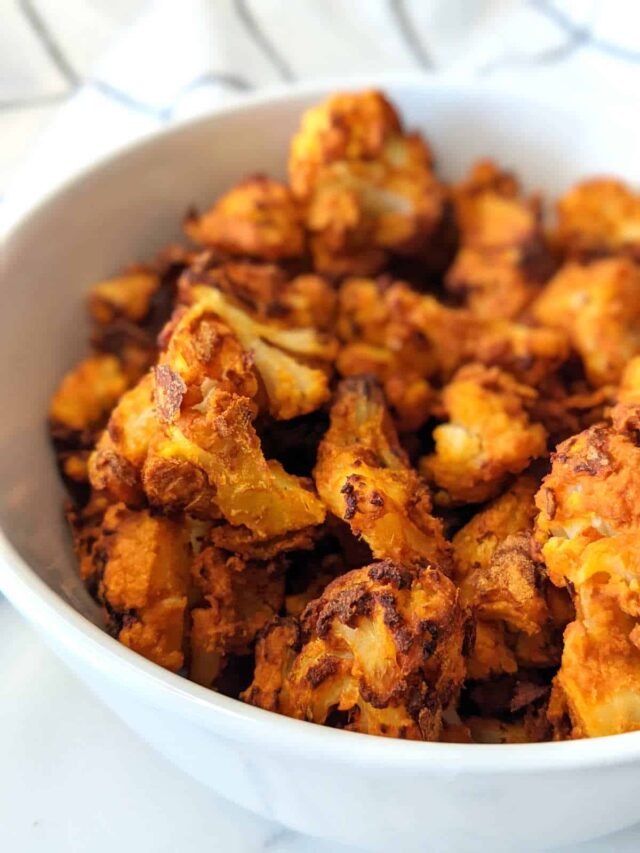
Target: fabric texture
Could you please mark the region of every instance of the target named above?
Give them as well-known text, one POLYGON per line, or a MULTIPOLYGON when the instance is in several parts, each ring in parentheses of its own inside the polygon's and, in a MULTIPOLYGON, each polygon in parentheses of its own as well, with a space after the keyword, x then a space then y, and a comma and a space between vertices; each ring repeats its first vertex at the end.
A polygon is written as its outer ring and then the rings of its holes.
POLYGON ((198 113, 268 85, 328 76, 340 78, 348 88, 350 76, 390 71, 411 71, 498 80, 524 91, 553 91, 569 98, 604 94, 622 110, 634 103, 640 77, 640 5, 632 0, 299 0, 71 0, 0 0, 3 24, 0 30, 0 189, 4 212, 10 219, 35 198, 104 153, 155 128, 198 113))

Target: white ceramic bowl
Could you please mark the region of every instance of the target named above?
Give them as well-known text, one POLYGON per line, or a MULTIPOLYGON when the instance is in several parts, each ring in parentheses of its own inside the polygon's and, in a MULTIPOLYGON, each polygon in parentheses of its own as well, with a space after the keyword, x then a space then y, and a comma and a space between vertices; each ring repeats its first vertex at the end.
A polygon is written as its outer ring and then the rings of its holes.
MULTIPOLYGON (((165 671, 118 644, 101 630, 98 611, 79 581, 61 511, 62 494, 44 426, 48 398, 57 381, 85 348, 84 289, 91 283, 152 252, 177 235, 182 214, 191 203, 204 204, 247 172, 283 173, 288 141, 304 108, 346 83, 334 81, 253 98, 191 123, 155 135, 97 164, 36 206, 9 234, 3 253, 4 276, 0 293, 0 522, 5 533, 0 542, 0 587, 75 672, 136 731, 182 769, 231 800, 299 831, 369 848, 405 850, 535 849, 587 839, 627 826, 640 819, 637 790, 640 783, 640 733, 589 741, 515 746, 453 745, 394 741, 328 729, 278 716, 216 694, 165 671)), ((638 181, 637 136, 608 122, 602 109, 564 108, 476 85, 431 82, 426 78, 401 76, 348 84, 383 86, 411 125, 423 130, 434 145, 444 176, 459 175, 475 157, 490 155, 519 171, 529 186, 557 192, 582 175, 611 169, 638 181)))

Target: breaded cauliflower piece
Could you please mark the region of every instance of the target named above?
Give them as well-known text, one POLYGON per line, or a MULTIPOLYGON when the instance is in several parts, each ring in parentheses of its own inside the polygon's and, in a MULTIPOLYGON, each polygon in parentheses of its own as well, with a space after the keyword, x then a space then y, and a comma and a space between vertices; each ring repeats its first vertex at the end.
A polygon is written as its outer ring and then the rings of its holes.
POLYGON ((299 132, 292 138, 289 162, 289 177, 295 196, 306 197, 313 191, 319 172, 326 166, 337 161, 364 161, 377 159, 386 144, 402 132, 400 119, 394 107, 380 91, 371 90, 354 93, 340 93, 309 109, 303 115, 299 132))
POLYGON ((552 271, 553 264, 542 235, 539 200, 523 198, 518 183, 511 174, 500 171, 493 162, 485 160, 477 163, 466 178, 452 190, 453 203, 460 234, 460 249, 446 275, 446 287, 454 294, 465 297, 465 303, 474 314, 485 319, 514 318, 522 312, 535 296, 552 271))
POLYGON ((258 641, 255 681, 242 696, 243 700, 291 716, 323 724, 336 712, 347 718, 343 727, 364 733, 415 739, 438 740, 443 729, 442 712, 454 702, 464 677, 465 616, 458 604, 456 587, 441 572, 427 564, 409 570, 388 560, 346 573, 332 582, 302 615, 302 638, 297 636, 289 621, 278 623, 258 641), (300 651, 290 664, 293 653, 301 643, 300 651))
POLYGON ((328 336, 320 334, 313 328, 289 328, 255 320, 216 288, 201 285, 191 287, 188 295, 191 302, 190 312, 196 315, 205 312, 218 315, 234 333, 244 350, 248 353, 265 389, 270 414, 279 419, 288 419, 311 412, 320 407, 330 397, 328 367, 335 355, 336 342, 328 336))
POLYGON ((454 536, 453 543, 456 571, 455 578, 460 587, 462 603, 473 610, 476 617, 476 641, 468 662, 468 677, 481 680, 504 673, 515 673, 521 665, 536 668, 558 665, 560 659, 561 633, 572 614, 555 601, 556 593, 562 595, 546 582, 531 557, 530 535, 537 510, 534 499, 539 483, 532 475, 524 474, 517 479, 511 488, 478 513, 454 536))
POLYGON ((83 360, 74 368, 66 374, 51 400, 49 411, 49 419, 53 430, 69 433, 92 433, 103 426, 109 414, 129 385, 129 381, 118 358, 111 355, 93 355, 83 360))
POLYGON ((536 384, 557 369, 569 356, 568 338, 562 330, 541 328, 499 319, 480 319, 468 310, 449 308, 431 296, 417 293, 404 283, 359 278, 347 280, 341 287, 339 295, 338 333, 343 343, 336 362, 337 370, 345 376, 371 372, 382 382, 400 429, 415 430, 427 420, 434 408, 434 394, 429 380, 447 381, 462 364, 473 360, 503 368, 525 384, 536 384))
POLYGON ((106 429, 101 435, 89 460, 89 477, 94 490, 103 491, 116 501, 121 501, 130 506, 140 506, 145 502, 141 479, 141 471, 151 442, 158 432, 159 426, 153 403, 154 375, 148 372, 137 385, 122 396, 111 415, 106 429))
MULTIPOLYGON (((637 590, 631 614, 620 607, 617 583, 598 578, 597 573, 576 589, 577 618, 565 631, 562 665, 555 679, 548 714, 558 739, 612 735, 640 729, 640 629, 637 590)), ((636 533, 628 555, 634 563, 626 566, 632 570, 636 588, 640 577, 640 539, 636 533)), ((614 540, 595 543, 593 547, 604 546, 615 554, 616 546, 614 540)))
POLYGON ((582 257, 599 257, 605 254, 628 253, 634 257, 640 257, 640 194, 634 192, 623 182, 610 178, 595 178, 578 183, 558 201, 557 208, 558 219, 556 237, 558 244, 567 255, 582 257))
POLYGON ((427 478, 437 486, 436 501, 444 505, 469 502, 481 502, 497 494, 503 486, 508 475, 520 473, 532 460, 546 453, 546 432, 541 424, 530 422, 525 405, 536 397, 536 392, 532 388, 520 384, 508 374, 496 368, 488 368, 478 364, 469 364, 461 369, 445 388, 443 394, 443 403, 450 422, 437 426, 433 433, 435 452, 421 460, 420 467, 427 478))
POLYGON ((218 198, 210 210, 201 215, 191 212, 186 218, 184 226, 187 236, 196 243, 214 248, 231 255, 253 257, 266 260, 276 260, 300 257, 304 251, 304 235, 299 208, 290 190, 286 185, 261 175, 257 175, 246 179, 218 198))
POLYGON ((319 495, 334 515, 345 520, 355 535, 365 539, 375 558, 387 558, 407 564, 417 560, 431 560, 450 571, 451 556, 450 545, 444 538, 442 522, 431 514, 432 505, 429 489, 410 465, 391 421, 380 387, 369 377, 355 377, 340 382, 331 411, 331 426, 320 444, 314 476, 319 495))
MULTIPOLYGON (((162 504, 163 462, 182 467, 186 496, 190 503, 185 509, 215 516, 218 511, 231 525, 247 527, 256 541, 263 541, 324 522, 325 511, 310 482, 287 473, 277 461, 265 459, 258 437, 252 424, 255 410, 250 400, 225 391, 214 390, 207 396, 200 409, 193 409, 182 414, 173 422, 165 424, 165 438, 155 445, 144 466, 143 481, 146 493, 162 504)), ((181 503, 181 495, 176 494, 176 481, 168 478, 171 500, 181 503)))
POLYGON ((640 532, 640 502, 637 472, 640 468, 640 448, 638 444, 638 408, 619 405, 613 411, 613 425, 597 424, 560 444, 553 455, 551 472, 546 476, 536 497, 536 503, 540 511, 536 521, 536 541, 551 581, 559 587, 567 585, 577 586, 581 582, 586 551, 592 544, 609 537, 615 540, 622 534, 640 532))
POLYGON ((509 536, 530 531, 537 513, 534 499, 539 486, 539 480, 531 474, 523 473, 517 478, 510 488, 473 516, 470 521, 455 534, 452 541, 456 569, 454 577, 458 585, 462 585, 472 572, 484 573, 489 570, 496 548, 509 536))
POLYGON ((101 325, 108 325, 120 318, 124 318, 135 323, 142 321, 148 315, 152 297, 159 289, 161 282, 160 275, 154 272, 141 270, 129 272, 111 279, 105 280, 93 285, 89 292, 89 312, 93 319, 101 325))
POLYGON ((640 354, 640 269, 627 258, 613 258, 597 261, 585 266, 571 262, 562 267, 533 305, 533 314, 540 323, 565 330, 573 347, 581 356, 587 378, 596 387, 618 383, 626 363, 634 356, 640 354))
POLYGON ((177 281, 180 274, 193 260, 193 255, 178 245, 169 245, 147 264, 132 265, 119 276, 97 284, 89 292, 89 311, 93 324, 91 343, 95 350, 118 357, 132 385, 139 380, 158 358, 157 335, 170 316, 177 291, 177 281))
POLYGON ((334 325, 337 301, 335 289, 324 277, 313 274, 292 275, 284 267, 271 263, 259 263, 245 259, 227 259, 223 261, 214 253, 202 253, 181 278, 180 290, 184 302, 191 302, 191 287, 195 285, 207 285, 220 291, 237 306, 248 312, 254 320, 286 328, 312 328, 324 333, 332 331, 334 325))
POLYGON ((293 138, 289 162, 289 174, 293 192, 303 203, 306 229, 311 233, 311 247, 316 270, 338 276, 371 274, 381 268, 391 253, 418 254, 442 217, 444 193, 432 170, 432 156, 429 148, 417 134, 404 134, 396 112, 378 91, 360 93, 336 95, 305 113, 298 133, 293 138))
POLYGON ((187 528, 167 518, 151 515, 148 510, 133 511, 120 504, 115 504, 106 511, 99 536, 91 551, 100 576, 99 597, 103 601, 110 631, 120 642, 158 664, 176 673, 184 664, 185 629, 187 606, 190 593, 190 566, 191 558, 187 528))
POLYGON ((284 568, 276 562, 263 563, 247 562, 237 556, 213 547, 207 547, 195 559, 192 569, 192 578, 198 599, 190 614, 191 621, 189 677, 198 683, 213 687, 230 654, 244 655, 250 653, 256 636, 261 629, 277 615, 284 602, 284 568))

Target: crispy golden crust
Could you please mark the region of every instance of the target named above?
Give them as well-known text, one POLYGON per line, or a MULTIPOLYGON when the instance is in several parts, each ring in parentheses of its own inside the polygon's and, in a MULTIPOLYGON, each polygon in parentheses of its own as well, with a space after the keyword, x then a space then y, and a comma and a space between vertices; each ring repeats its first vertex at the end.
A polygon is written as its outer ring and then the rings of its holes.
POLYGON ((93 431, 103 426, 109 414, 129 385, 128 378, 122 369, 120 361, 114 355, 95 355, 87 358, 81 362, 66 375, 51 400, 49 411, 49 418, 53 428, 63 429, 73 432, 93 431))
POLYGON ((640 257, 640 196, 621 181, 608 178, 596 178, 579 183, 560 199, 557 206, 558 223, 555 239, 566 254, 582 257, 597 257, 605 254, 628 253, 635 257, 640 257))
MULTIPOLYGON (((578 611, 576 621, 570 624, 565 633, 561 668, 555 679, 548 715, 555 729, 556 737, 592 737, 622 733, 640 729, 640 631, 637 620, 640 615, 636 600, 632 615, 624 611, 620 606, 615 583, 600 580, 595 576, 578 587, 576 599, 578 611)), ((632 550, 636 585, 638 581, 638 552, 640 541, 636 535, 632 550)))
POLYGON ((135 323, 143 320, 149 312, 152 297, 158 290, 161 282, 160 275, 151 271, 134 271, 93 285, 89 292, 89 311, 93 319, 101 325, 109 325, 119 318, 124 318, 135 323))
POLYGON ((552 457, 552 468, 535 497, 539 512, 536 523, 536 540, 551 580, 558 586, 577 583, 580 579, 586 549, 600 540, 640 530, 640 501, 638 497, 637 472, 640 468, 640 448, 637 441, 637 425, 638 409, 620 405, 614 411, 614 425, 598 424, 560 444, 552 457))
MULTIPOLYGON (((442 713, 455 699, 464 675, 463 649, 465 632, 463 612, 458 605, 456 587, 440 572, 427 565, 409 570, 387 560, 343 575, 329 584, 320 598, 310 604, 302 615, 303 645, 290 666, 269 665, 277 638, 268 641, 269 635, 258 642, 256 679, 243 696, 244 700, 292 716, 324 724, 334 710, 346 716, 346 728, 366 733, 416 739, 436 740, 442 732, 442 713)), ((288 642, 291 656, 301 642, 290 623, 275 625, 279 643, 288 642)))
POLYGON ((211 209, 202 215, 190 213, 184 224, 186 235, 196 243, 215 248, 232 255, 249 256, 267 260, 277 260, 302 256, 304 249, 304 235, 299 208, 290 190, 286 185, 262 176, 254 176, 243 181, 223 195, 219 197, 211 209))
POLYGON ((462 364, 474 361, 506 370, 525 384, 536 384, 559 368, 569 355, 568 337, 562 330, 538 327, 501 319, 482 319, 466 309, 452 309, 429 295, 418 294, 404 283, 359 278, 349 279, 342 285, 339 296, 338 333, 343 343, 335 365, 343 376, 373 373, 382 382, 400 429, 413 430, 422 425, 433 412, 435 397, 430 381, 447 381, 462 364))
POLYGON ((626 362, 640 352, 640 270, 629 259, 614 258, 594 262, 586 266, 568 262, 554 277, 533 306, 533 313, 540 323, 565 330, 573 347, 581 356, 588 379, 596 387, 619 382, 626 362))
POLYGON ((400 120, 392 104, 379 91, 371 90, 359 93, 344 93, 333 96, 324 102, 310 109, 304 114, 299 131, 292 139, 289 161, 289 178, 294 193, 300 197, 306 197, 311 193, 319 171, 325 166, 337 161, 349 161, 374 160, 379 157, 386 142, 401 132, 400 120))
POLYGON ((494 496, 503 486, 507 476, 524 470, 531 460, 544 455, 546 451, 546 433, 542 425, 530 422, 524 405, 537 395, 531 387, 518 384, 510 375, 496 369, 471 364, 461 369, 443 392, 443 403, 450 420, 434 429, 435 453, 421 460, 421 470, 438 489, 435 499, 444 504, 463 502, 480 502, 494 496))
POLYGON ((383 396, 377 384, 371 378, 362 377, 345 380, 339 385, 331 412, 331 425, 320 445, 314 476, 319 495, 333 514, 347 522, 356 536, 361 536, 368 544, 376 558, 389 558, 406 564, 416 560, 429 559, 449 570, 451 559, 450 546, 444 538, 441 522, 431 514, 431 498, 427 487, 410 465, 387 412, 383 396))
POLYGON ((98 538, 93 546, 92 555, 100 577, 99 595, 104 604, 110 631, 125 645, 164 667, 176 672, 184 665, 185 620, 190 589, 190 553, 187 532, 183 526, 166 518, 152 516, 147 510, 133 511, 120 504, 115 504, 106 511, 98 538))
POLYGON ((133 506, 140 505, 144 500, 141 478, 141 470, 147 455, 150 443, 157 433, 159 428, 153 405, 153 376, 150 372, 133 388, 122 396, 111 415, 107 428, 101 435, 89 460, 89 477, 94 490, 107 492, 115 501, 121 501, 133 506))
POLYGON ((281 609, 284 598, 284 568, 275 562, 264 563, 246 562, 239 557, 213 547, 207 547, 199 554, 192 567, 192 580, 198 597, 195 606, 191 611, 190 656, 189 678, 208 687, 214 685, 230 654, 246 654, 250 652, 256 635, 281 609))
POLYGON ((310 234, 311 249, 316 270, 334 275, 367 275, 381 268, 391 253, 418 254, 437 226, 442 214, 444 193, 433 173, 431 151, 418 134, 403 134, 397 114, 379 92, 373 92, 339 95, 308 111, 303 118, 301 128, 292 141, 289 170, 293 192, 302 200, 306 227, 310 234))
POLYGON ((209 312, 218 315, 232 331, 251 360, 265 390, 270 414, 279 419, 288 419, 314 411, 329 398, 329 371, 313 364, 330 362, 335 352, 335 342, 327 336, 321 334, 313 328, 284 328, 279 325, 264 323, 253 318, 230 300, 218 289, 207 286, 193 286, 189 295, 192 305, 187 315, 209 312))
POLYGON ((556 591, 551 589, 531 557, 530 533, 537 512, 534 499, 539 483, 532 475, 521 475, 509 490, 476 515, 453 538, 455 562, 462 604, 473 609, 476 616, 476 641, 468 662, 468 676, 473 679, 486 679, 502 673, 515 673, 520 666, 543 668, 557 665, 560 659, 561 633, 571 615, 556 599, 556 591))
POLYGON ((453 189, 452 194, 460 235, 461 247, 446 275, 446 287, 459 297, 464 297, 467 305, 477 316, 487 319, 512 318, 520 314, 533 299, 552 270, 552 260, 544 244, 540 223, 539 202, 535 199, 522 199, 518 184, 510 174, 502 172, 490 161, 480 161, 472 169, 467 178, 453 189))
POLYGON ((631 359, 626 365, 623 371, 619 388, 617 394, 617 401, 623 404, 633 406, 640 406, 640 355, 631 359))
POLYGON ((259 440, 252 425, 254 411, 249 400, 226 392, 215 392, 208 395, 201 411, 192 411, 181 415, 176 422, 165 426, 166 438, 154 447, 154 455, 147 460, 143 474, 146 491, 150 490, 157 472, 156 459, 181 463, 190 472, 184 481, 188 488, 192 479, 201 484, 204 493, 198 492, 197 501, 199 509, 212 505, 231 525, 248 527, 256 541, 267 540, 323 522, 325 511, 309 482, 286 473, 278 462, 264 458, 259 440))

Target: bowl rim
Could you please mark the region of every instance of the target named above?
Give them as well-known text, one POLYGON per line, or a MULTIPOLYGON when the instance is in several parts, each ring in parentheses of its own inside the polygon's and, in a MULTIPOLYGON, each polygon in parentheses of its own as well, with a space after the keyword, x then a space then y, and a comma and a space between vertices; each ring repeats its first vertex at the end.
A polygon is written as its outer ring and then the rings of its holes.
MULTIPOLYGON (((460 744, 407 741, 359 734, 307 723, 257 708, 200 686, 149 661, 118 642, 67 603, 44 582, 14 548, 0 528, 0 588, 17 609, 43 633, 81 663, 136 694, 141 699, 232 740, 239 739, 273 753, 311 760, 358 766, 447 776, 451 775, 537 773, 630 764, 640 760, 640 731, 592 739, 534 744, 460 744)), ((517 97, 531 104, 568 113, 553 97, 516 93, 512 85, 494 81, 474 81, 450 75, 436 77, 422 72, 402 72, 320 79, 266 87, 193 118, 187 118, 150 131, 135 140, 119 146, 65 178, 27 206, 5 229, 3 252, 30 222, 42 216, 88 177, 108 167, 123 156, 143 150, 154 143, 226 117, 301 97, 322 98, 330 92, 349 89, 405 86, 441 92, 517 97)))

